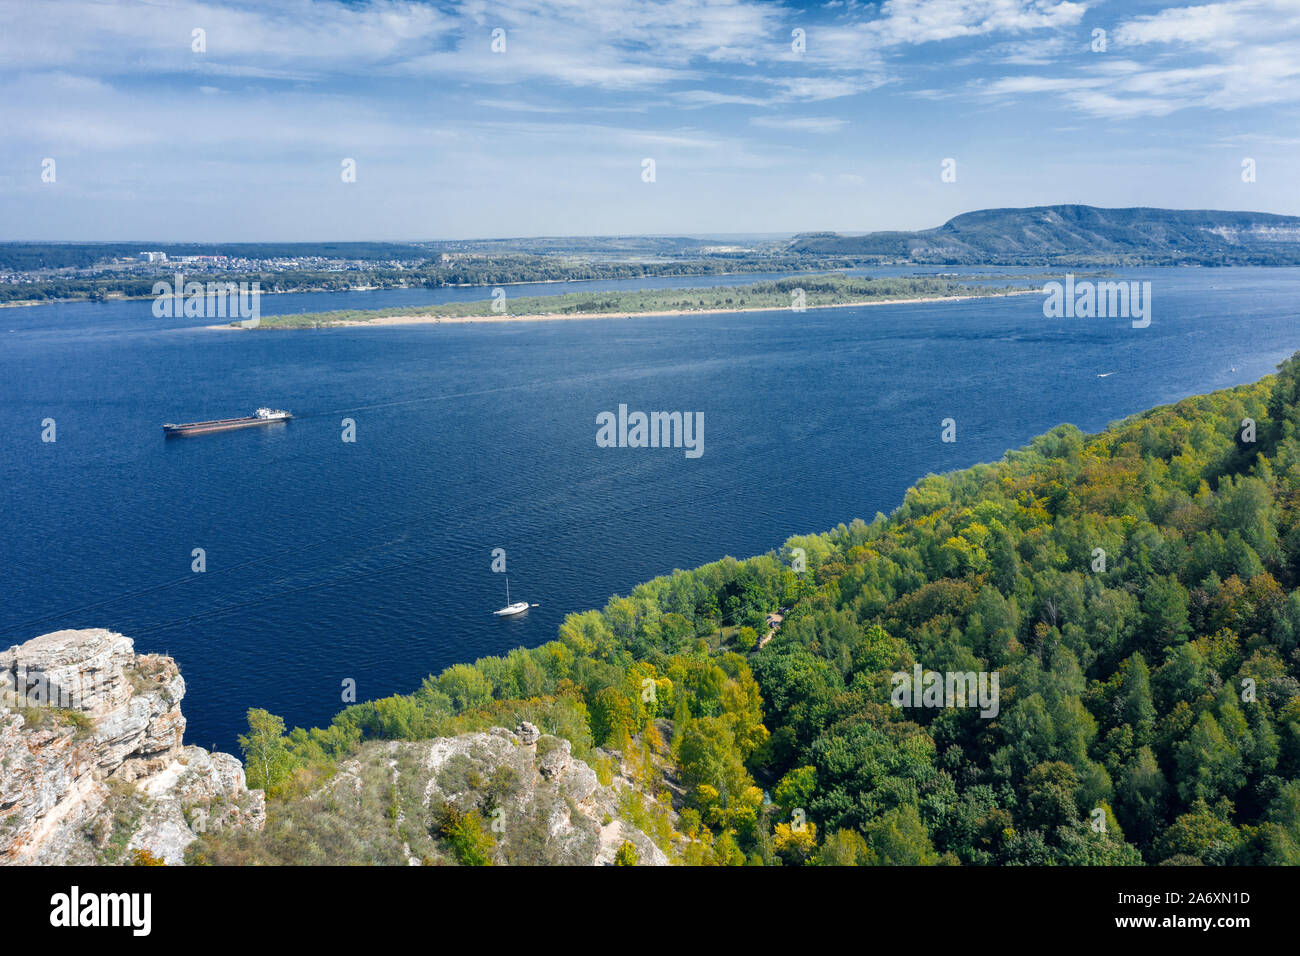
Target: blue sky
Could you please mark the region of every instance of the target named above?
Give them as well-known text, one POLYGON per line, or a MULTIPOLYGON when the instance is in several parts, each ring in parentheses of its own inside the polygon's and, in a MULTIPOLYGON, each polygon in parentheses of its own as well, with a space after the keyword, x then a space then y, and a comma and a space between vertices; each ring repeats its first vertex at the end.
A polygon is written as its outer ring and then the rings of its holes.
POLYGON ((406 239, 637 233, 694 234, 926 228, 970 209, 1063 202, 1300 212, 1300 0, 1233 0, 1205 5, 1041 0, 901 0, 804 4, 731 0, 505 0, 501 2, 423 3, 387 0, 183 3, 157 0, 2 0, 0 15, 0 239, 231 240, 406 239), (956 159, 956 182, 941 182, 943 159, 956 159), (356 160, 356 182, 342 182, 341 163, 356 160), (1255 160, 1256 182, 1241 181, 1245 158, 1255 160), (655 160, 655 182, 641 180, 645 158, 655 160), (46 158, 55 160, 55 182, 41 181, 46 158), (505 52, 491 49, 496 29, 505 30, 505 52), (1097 29, 1106 30, 1106 51, 1093 51, 1097 29), (194 51, 194 29, 203 29, 206 51, 194 51), (804 32, 805 50, 792 48, 796 28, 804 32))

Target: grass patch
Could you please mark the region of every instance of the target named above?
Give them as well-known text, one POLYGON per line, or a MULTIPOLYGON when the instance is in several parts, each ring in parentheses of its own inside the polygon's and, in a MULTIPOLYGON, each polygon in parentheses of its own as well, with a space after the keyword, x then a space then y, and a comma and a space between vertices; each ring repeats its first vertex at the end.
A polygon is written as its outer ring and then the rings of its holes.
POLYGON ((833 274, 820 274, 734 286, 569 293, 556 295, 507 297, 500 305, 492 299, 368 310, 344 310, 263 317, 257 328, 314 328, 400 316, 425 315, 441 318, 490 318, 504 316, 560 316, 753 309, 791 309, 801 293, 803 307, 961 295, 984 296, 1026 291, 1026 286, 990 286, 939 278, 907 277, 868 279, 833 274))

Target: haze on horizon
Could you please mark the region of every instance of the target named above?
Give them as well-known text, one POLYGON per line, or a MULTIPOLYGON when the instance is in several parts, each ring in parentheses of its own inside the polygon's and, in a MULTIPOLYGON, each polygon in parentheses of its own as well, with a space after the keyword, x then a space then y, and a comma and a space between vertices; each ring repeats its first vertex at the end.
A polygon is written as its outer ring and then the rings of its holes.
POLYGON ((1068 203, 1300 213, 1297 107, 1300 102, 1300 5, 1291 0, 1238 0, 1196 5, 1050 0, 840 0, 811 4, 754 0, 506 0, 502 3, 296 0, 269 8, 248 0, 209 3, 53 0, 0 6, 0 240, 314 241, 594 235, 722 235, 930 228, 962 212, 991 207, 1068 203), (941 181, 941 163, 956 159, 956 182, 941 181), (340 176, 347 159, 355 160, 355 183, 340 176), (642 180, 645 159, 655 160, 654 182, 642 180), (42 181, 46 159, 54 159, 55 182, 42 181), (1242 181, 1246 159, 1254 160, 1255 182, 1242 181))

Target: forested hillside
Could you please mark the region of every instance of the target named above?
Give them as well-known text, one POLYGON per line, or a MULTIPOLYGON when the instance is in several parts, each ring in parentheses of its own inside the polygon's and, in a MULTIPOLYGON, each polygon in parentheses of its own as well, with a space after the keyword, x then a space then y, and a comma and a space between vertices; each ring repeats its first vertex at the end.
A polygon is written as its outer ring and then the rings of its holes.
POLYGON ((853 236, 819 233, 797 236, 790 244, 790 251, 826 255, 881 256, 922 262, 1047 264, 1060 263, 1122 264, 1275 265, 1300 263, 1300 217, 1237 211, 1143 208, 1106 208, 1065 204, 1039 207, 988 209, 958 215, 937 228, 910 232, 892 231, 853 236))
MULTIPOLYGON (((449 668, 413 694, 349 707, 327 728, 291 731, 264 711, 253 711, 244 744, 250 785, 270 789, 269 816, 286 815, 366 738, 420 739, 528 720, 574 744, 574 754, 594 764, 620 759, 644 792, 658 795, 659 819, 636 821, 677 862, 736 864, 1300 864, 1300 359, 1298 354, 1267 380, 1151 410, 1089 437, 1064 424, 996 463, 919 481, 893 515, 789 540, 779 553, 713 564, 650 581, 599 610, 569 616, 553 643, 449 668), (898 708, 891 701, 895 672, 997 672, 1001 692, 996 717, 969 707, 898 708), (763 646, 766 614, 781 609, 785 622, 763 646)), ((250 848, 214 833, 198 858, 237 862, 250 848)))

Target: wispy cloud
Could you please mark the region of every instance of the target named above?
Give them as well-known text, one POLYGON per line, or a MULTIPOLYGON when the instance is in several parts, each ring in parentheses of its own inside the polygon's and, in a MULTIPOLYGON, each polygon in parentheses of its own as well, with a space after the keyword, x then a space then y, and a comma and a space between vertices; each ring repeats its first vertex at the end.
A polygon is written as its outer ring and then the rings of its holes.
MULTIPOLYGON (((181 206, 235 230, 290 220, 312 235, 368 228, 371 235, 518 234, 533 231, 692 231, 783 228, 763 216, 798 216, 798 228, 930 225, 966 208, 1014 203, 1032 170, 1043 170, 1034 195, 1060 190, 1060 160, 1033 133, 1106 117, 1155 142, 1197 141, 1207 116, 1253 117, 1213 132, 1213 142, 1279 143, 1288 124, 1263 111, 1300 103, 1300 5, 1293 0, 1232 0, 1198 5, 1152 1, 1138 13, 1098 0, 841 0, 809 5, 790 0, 233 0, 45 0, 0 5, 0 222, 51 225, 90 219, 139 235, 172 225, 181 206), (58 189, 45 189, 35 170, 42 156, 60 159, 58 189), (959 182, 940 186, 938 160, 961 156, 959 182), (356 188, 343 188, 337 170, 343 157, 357 159, 356 188), (1089 50, 1091 30, 1108 29, 1108 51, 1089 50), (655 158, 659 175, 653 187, 640 176, 643 159, 655 158), (213 206, 234 195, 249 207, 238 213, 213 206), (752 195, 781 196, 771 208, 756 208, 752 195)), ((1112 172, 1096 173, 1079 159, 1070 195, 1122 196, 1112 172)))
POLYGON ((1274 103, 1300 103, 1300 6, 1292 0, 1236 0, 1229 2, 1177 7, 1122 20, 1113 30, 1107 51, 1078 57, 1066 71, 1052 75, 1030 75, 976 81, 972 87, 994 98, 1041 92, 1057 94, 1067 105, 1093 116, 1124 119, 1166 115, 1188 109, 1234 111, 1274 103))
POLYGON ((846 119, 835 117, 793 117, 759 116, 751 119, 751 125, 769 129, 818 134, 825 134, 837 132, 849 125, 846 119))

